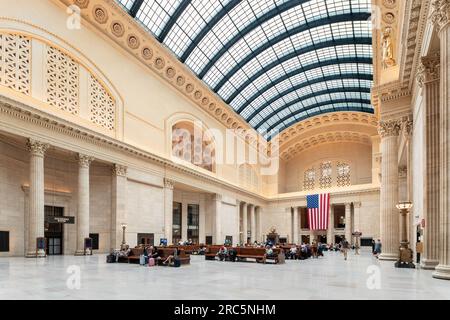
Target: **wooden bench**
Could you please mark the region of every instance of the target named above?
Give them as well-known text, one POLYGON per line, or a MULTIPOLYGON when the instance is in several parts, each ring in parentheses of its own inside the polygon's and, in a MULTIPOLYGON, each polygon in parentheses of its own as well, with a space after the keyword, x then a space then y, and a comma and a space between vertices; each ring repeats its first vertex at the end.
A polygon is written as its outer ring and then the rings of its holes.
MULTIPOLYGON (((176 248, 166 247, 158 247, 157 250, 160 258, 161 258, 158 262, 159 265, 163 265, 163 262, 170 256, 174 256, 176 248)), ((177 257, 180 261, 180 265, 185 265, 190 264, 190 255, 186 254, 186 252, 182 249, 178 249, 178 253, 177 257)))
POLYGON ((274 262, 272 263, 279 264, 284 264, 285 262, 285 253, 283 249, 284 248, 274 248, 273 251, 273 255, 269 256, 266 253, 266 263, 268 259, 269 260, 274 262))
POLYGON ((220 250, 220 248, 223 246, 218 246, 210 245, 209 247, 208 245, 205 255, 205 260, 215 260, 215 258, 220 250))
POLYGON ((241 247, 237 247, 239 248, 235 248, 237 252, 237 257, 238 261, 240 261, 245 260, 249 258, 257 260, 255 261, 265 263, 266 261, 266 249, 264 248, 259 248, 241 247))
POLYGON ((139 264, 141 255, 144 254, 144 249, 142 248, 133 248, 132 250, 131 248, 130 254, 126 257, 119 257, 118 262, 121 263, 135 263, 139 264))
POLYGON ((181 250, 184 250, 186 254, 197 254, 198 252, 203 246, 199 245, 172 245, 168 247, 171 248, 177 248, 181 250))

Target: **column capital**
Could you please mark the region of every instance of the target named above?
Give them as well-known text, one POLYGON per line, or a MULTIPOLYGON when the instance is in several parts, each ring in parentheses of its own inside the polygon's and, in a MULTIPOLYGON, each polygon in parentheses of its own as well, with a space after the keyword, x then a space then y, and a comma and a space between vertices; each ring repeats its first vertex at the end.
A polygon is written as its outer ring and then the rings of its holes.
POLYGON ((353 204, 354 208, 361 208, 361 204, 362 206, 361 202, 354 202, 353 204))
POLYGON ((164 180, 164 187, 165 189, 174 190, 174 181, 166 178, 164 180))
POLYGON ((213 201, 222 201, 222 197, 223 198, 221 194, 214 194, 212 197, 213 201))
POLYGON ((49 144, 38 141, 30 138, 27 142, 27 147, 30 153, 34 156, 44 157, 44 156, 46 152, 50 146, 49 144))
POLYGON ((119 176, 126 177, 127 175, 127 173, 128 167, 126 166, 115 164, 113 165, 112 171, 114 176, 119 176))
POLYGON ((432 4, 430 5, 432 6, 431 21, 435 26, 437 29, 439 33, 445 29, 449 24, 450 20, 450 0, 433 0, 432 4))
POLYGON ((418 84, 422 89, 426 83, 437 81, 440 79, 440 51, 435 49, 430 55, 422 57, 418 68, 417 75, 416 74, 418 84))
POLYGON ((378 129, 379 135, 383 138, 389 137, 400 136, 399 135, 401 128, 401 121, 397 119, 396 120, 392 120, 380 121, 379 124, 378 129))
POLYGON ((347 208, 350 208, 351 207, 351 203, 345 203, 345 207, 347 211, 347 208))
POLYGON ((77 158, 79 165, 80 168, 89 168, 90 164, 95 160, 95 158, 87 155, 79 154, 78 154, 77 158))

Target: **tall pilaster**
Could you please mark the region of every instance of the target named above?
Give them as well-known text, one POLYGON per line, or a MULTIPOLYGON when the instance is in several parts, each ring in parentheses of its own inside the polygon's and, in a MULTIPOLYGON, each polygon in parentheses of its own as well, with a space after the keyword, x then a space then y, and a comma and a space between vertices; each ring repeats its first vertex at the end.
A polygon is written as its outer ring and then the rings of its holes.
POLYGON ((380 121, 379 130, 381 137, 381 152, 382 156, 381 171, 380 206, 380 230, 382 245, 382 253, 379 258, 382 260, 397 260, 399 252, 400 239, 399 238, 399 214, 396 206, 398 203, 398 138, 401 127, 400 120, 380 121))
POLYGON ((252 205, 250 207, 250 213, 251 231, 251 243, 254 243, 256 239, 256 226, 255 211, 255 207, 256 206, 252 205))
POLYGON ((29 139, 27 146, 30 153, 30 181, 29 204, 29 223, 28 227, 29 237, 26 257, 45 257, 45 251, 43 250, 36 251, 37 244, 36 239, 39 237, 44 237, 44 199, 45 195, 44 184, 44 159, 45 153, 49 146, 49 145, 35 140, 29 139))
POLYGON ((75 255, 85 255, 84 247, 84 243, 85 239, 89 237, 90 209, 90 181, 89 177, 90 171, 90 164, 95 159, 89 156, 80 154, 78 157, 78 165, 79 163, 78 172, 78 208, 76 226, 77 224, 77 247, 75 255))
POLYGON ((352 242, 352 228, 351 209, 351 203, 345 203, 345 236, 346 240, 350 243, 352 242))
POLYGON ((440 225, 439 250, 439 264, 436 268, 433 277, 443 279, 450 280, 450 183, 450 68, 450 0, 434 0, 432 4, 432 13, 431 18, 439 32, 441 56, 440 61, 440 75, 441 79, 440 94, 440 164, 439 166, 440 178, 439 227, 440 225))
POLYGON ((121 243, 122 239, 122 234, 123 230, 121 226, 123 223, 127 223, 126 211, 127 187, 127 167, 120 165, 115 164, 112 169, 112 203, 111 232, 110 245, 111 249, 116 249, 120 248, 121 243))
POLYGON ((222 195, 218 194, 213 195, 214 206, 215 210, 214 215, 215 226, 214 231, 213 242, 216 244, 223 244, 225 239, 222 236, 221 225, 221 221, 222 201, 222 195))
POLYGON ((263 211, 262 207, 258 207, 258 211, 257 212, 258 216, 257 231, 258 241, 266 242, 265 241, 265 239, 263 239, 262 230, 262 219, 263 211))
POLYGON ((174 182, 166 178, 164 181, 164 234, 168 244, 172 244, 173 238, 172 240, 173 232, 173 198, 174 182))
POLYGON ((243 239, 242 238, 243 244, 247 244, 248 240, 248 205, 247 203, 243 203, 242 208, 242 217, 243 221, 242 225, 243 239))
POLYGON ((424 236, 424 250, 420 265, 425 269, 434 269, 439 263, 438 244, 439 246, 439 195, 440 191, 439 180, 439 157, 440 139, 439 135, 440 127, 440 98, 439 94, 440 88, 440 54, 438 50, 429 56, 421 58, 421 65, 419 66, 418 79, 419 86, 423 87, 425 100, 425 126, 424 130, 425 138, 425 144, 423 148, 425 156, 424 195, 424 208, 423 212, 425 221, 424 236))
POLYGON ((294 244, 298 244, 299 242, 299 220, 300 208, 298 207, 296 208, 294 208, 293 213, 293 242, 294 244))
POLYGON ((334 243, 335 239, 334 238, 334 207, 331 203, 330 205, 329 224, 327 232, 327 243, 330 244, 334 243))

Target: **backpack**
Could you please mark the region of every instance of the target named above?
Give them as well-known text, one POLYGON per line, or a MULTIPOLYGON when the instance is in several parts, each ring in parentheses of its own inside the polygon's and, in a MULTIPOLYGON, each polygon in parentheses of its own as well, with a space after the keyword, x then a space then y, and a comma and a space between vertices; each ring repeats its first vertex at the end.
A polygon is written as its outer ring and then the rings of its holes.
POLYGON ((173 267, 179 267, 181 266, 181 262, 180 259, 175 257, 173 263, 173 267))

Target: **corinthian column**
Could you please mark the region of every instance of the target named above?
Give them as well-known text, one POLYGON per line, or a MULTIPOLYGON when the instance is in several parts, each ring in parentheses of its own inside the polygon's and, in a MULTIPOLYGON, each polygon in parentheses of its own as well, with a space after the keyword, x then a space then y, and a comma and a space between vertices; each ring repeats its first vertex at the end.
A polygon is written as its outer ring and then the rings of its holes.
POLYGON ((381 172, 382 172, 380 194, 380 230, 382 245, 382 253, 379 258, 382 260, 397 260, 399 253, 399 214, 396 206, 398 202, 398 138, 401 127, 400 121, 396 120, 380 121, 379 129, 379 133, 381 137, 381 151, 382 155, 381 172))
POLYGON ((418 78, 418 85, 423 88, 425 99, 425 126, 424 130, 425 138, 425 145, 423 149, 426 157, 425 161, 424 192, 424 218, 426 222, 424 230, 424 250, 420 265, 425 269, 435 269, 439 262, 438 248, 439 240, 439 194, 440 190, 439 181, 439 157, 440 139, 439 135, 440 107, 440 100, 439 93, 440 87, 439 83, 440 79, 440 72, 439 68, 440 62, 440 56, 439 52, 435 52, 427 57, 423 57, 419 67, 418 78))
POLYGON ((213 197, 215 212, 215 216, 214 214, 215 220, 215 224, 213 241, 217 244, 223 244, 225 239, 222 238, 221 225, 221 221, 222 201, 222 195, 216 193, 213 197))
POLYGON ((111 249, 119 249, 122 241, 123 235, 123 231, 121 225, 123 223, 127 223, 126 219, 127 185, 127 167, 120 165, 115 164, 112 169, 112 206, 111 229, 111 249))
POLYGON ((84 255, 84 239, 89 237, 90 207, 90 196, 89 173, 90 165, 94 158, 84 155, 80 154, 78 158, 79 167, 78 182, 78 203, 77 226, 77 247, 75 255, 84 255))
POLYGON ((242 238, 244 246, 248 241, 248 204, 244 202, 242 206, 242 217, 243 221, 242 225, 243 239, 242 238))
POLYGON ((352 228, 351 209, 351 203, 346 203, 345 206, 345 236, 346 240, 350 243, 352 243, 352 228))
POLYGON ((169 245, 172 244, 173 238, 172 240, 173 230, 173 198, 174 182, 168 179, 164 179, 164 227, 165 237, 169 245))
POLYGON ((30 181, 29 204, 29 223, 28 228, 29 236, 26 257, 44 257, 47 255, 43 249, 36 252, 37 243, 36 240, 39 237, 44 237, 44 199, 45 195, 44 186, 44 155, 49 146, 50 145, 30 139, 27 144, 28 149, 30 153, 30 181))
POLYGON ((252 245, 255 241, 256 239, 256 226, 255 211, 255 207, 256 206, 252 205, 250 207, 250 217, 251 227, 250 225, 251 231, 251 241, 252 245))
POLYGON ((436 27, 439 32, 441 53, 440 64, 440 75, 441 79, 440 94, 440 159, 439 163, 440 181, 439 224, 440 228, 439 235, 439 264, 436 268, 433 277, 443 279, 450 280, 450 183, 450 69, 450 6, 450 0, 434 0, 432 4, 432 13, 431 18, 436 27))
POLYGON ((293 211, 293 242, 294 244, 298 244, 299 242, 299 217, 301 208, 300 207, 296 207, 293 211))

